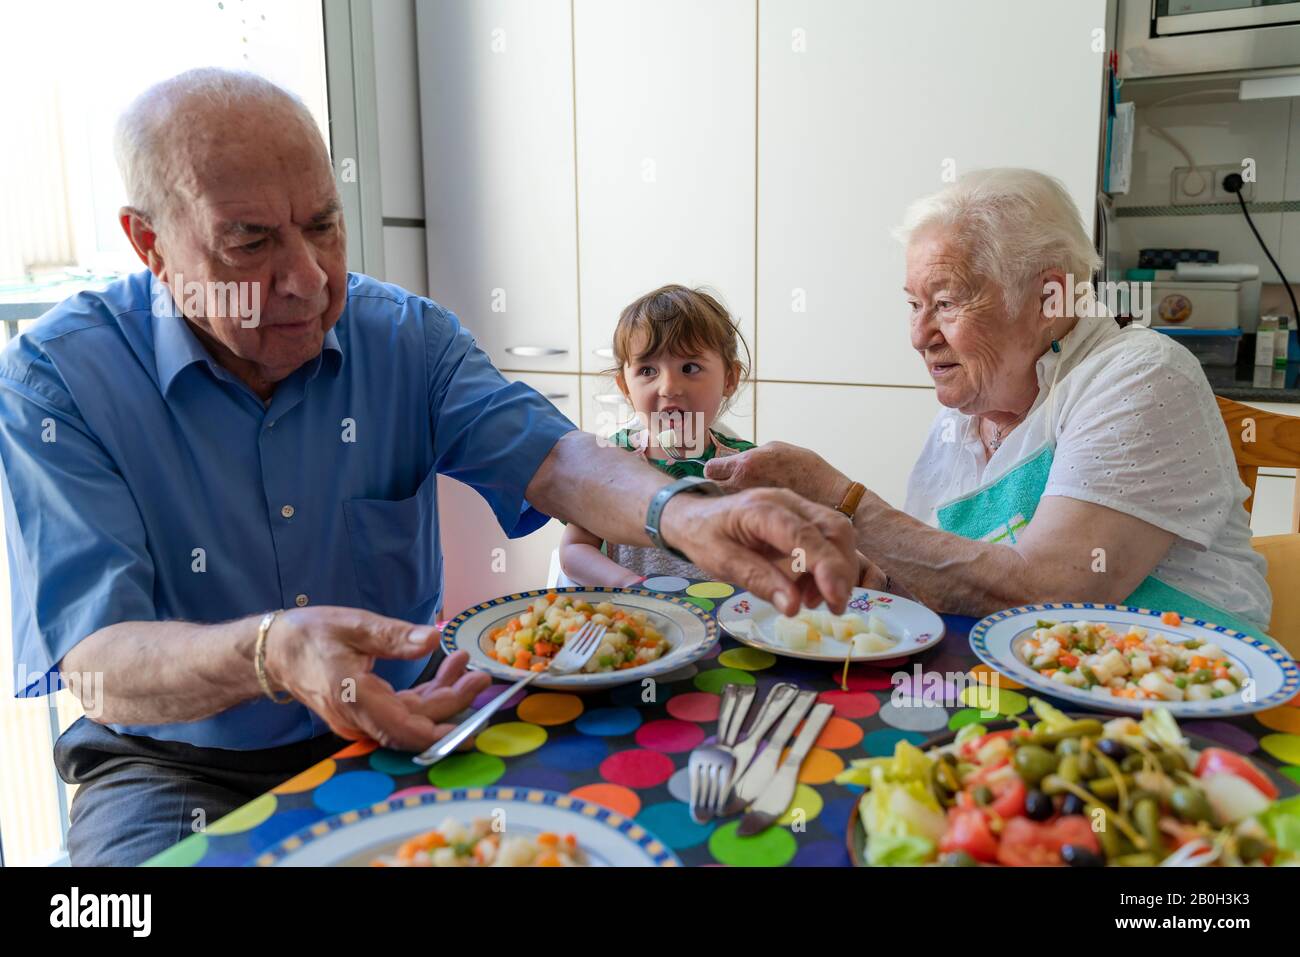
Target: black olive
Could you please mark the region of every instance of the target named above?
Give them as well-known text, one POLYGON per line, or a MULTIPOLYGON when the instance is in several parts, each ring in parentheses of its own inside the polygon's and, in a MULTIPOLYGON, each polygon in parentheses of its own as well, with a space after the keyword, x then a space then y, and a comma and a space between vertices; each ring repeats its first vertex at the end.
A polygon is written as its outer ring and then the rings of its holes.
POLYGON ((1035 789, 1028 792, 1025 799, 1026 816, 1035 821, 1043 821, 1051 817, 1054 812, 1054 806, 1052 798, 1041 791, 1035 789))
POLYGON ((1091 850, 1080 845, 1068 844, 1061 847, 1061 857, 1065 864, 1074 867, 1095 867, 1104 866, 1105 862, 1102 856, 1091 850))
POLYGON ((1128 747, 1118 740, 1107 738, 1103 738, 1098 742, 1097 747, 1099 751, 1115 761, 1121 761, 1128 755, 1129 751, 1128 747))
POLYGON ((1061 811, 1062 815, 1079 815, 1085 813, 1086 805, 1084 801, 1075 794, 1070 793, 1065 796, 1061 811))

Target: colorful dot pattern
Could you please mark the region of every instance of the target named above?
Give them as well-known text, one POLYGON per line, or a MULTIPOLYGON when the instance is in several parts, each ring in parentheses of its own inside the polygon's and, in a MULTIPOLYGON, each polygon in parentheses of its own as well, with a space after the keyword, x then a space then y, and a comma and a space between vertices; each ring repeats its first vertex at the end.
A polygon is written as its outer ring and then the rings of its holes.
MULTIPOLYGON (((638 683, 587 695, 525 689, 466 748, 428 769, 415 764, 409 755, 357 741, 154 858, 150 864, 177 866, 247 863, 288 836, 331 817, 395 797, 417 796, 434 789, 516 786, 566 793, 634 820, 669 846, 686 865, 765 866, 848 866, 845 834, 861 789, 833 783, 853 759, 890 755, 900 740, 918 744, 971 723, 1026 713, 1029 693, 1003 677, 995 691, 987 682, 989 671, 968 645, 974 619, 945 615, 946 635, 940 644, 912 658, 828 671, 826 665, 782 657, 723 638, 707 657, 658 679, 651 695, 638 683), (757 704, 777 681, 790 681, 817 692, 835 711, 801 769, 795 796, 776 824, 752 838, 737 835, 738 817, 697 824, 690 818, 687 764, 692 748, 715 739, 721 691, 728 682, 755 686, 757 704), (950 695, 941 706, 921 699, 940 685, 950 695), (928 680, 931 672, 945 676, 939 685, 928 680)), ((1300 791, 1300 698, 1252 717, 1186 723, 1187 731, 1224 744, 1277 771, 1300 791)), ((737 591, 732 585, 660 576, 642 586, 686 599, 708 610, 737 591)), ((496 684, 479 696, 476 706, 494 698, 505 686, 496 684)))

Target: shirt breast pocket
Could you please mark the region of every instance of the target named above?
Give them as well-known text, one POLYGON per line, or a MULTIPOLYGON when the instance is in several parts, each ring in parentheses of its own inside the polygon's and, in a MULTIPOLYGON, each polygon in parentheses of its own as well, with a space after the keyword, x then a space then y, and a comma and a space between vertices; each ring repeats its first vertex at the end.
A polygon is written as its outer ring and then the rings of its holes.
POLYGON ((441 584, 436 499, 437 473, 432 469, 413 496, 402 500, 350 499, 342 503, 360 596, 365 608, 380 614, 406 620, 432 620, 441 584))

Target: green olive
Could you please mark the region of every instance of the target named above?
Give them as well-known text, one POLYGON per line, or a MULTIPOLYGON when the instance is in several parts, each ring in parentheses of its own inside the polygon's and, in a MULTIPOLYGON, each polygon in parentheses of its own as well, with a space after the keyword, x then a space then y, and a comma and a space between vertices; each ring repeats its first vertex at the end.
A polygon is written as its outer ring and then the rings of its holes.
POLYGON ((1237 838, 1237 852, 1242 861, 1248 863, 1259 859, 1270 849, 1267 842, 1258 838, 1248 835, 1237 838))
POLYGON ((1130 773, 1143 769, 1145 760, 1142 754, 1138 753, 1131 753, 1125 757, 1120 763, 1120 767, 1123 772, 1130 773))
POLYGON ((1188 786, 1182 786, 1174 789, 1170 797, 1170 804, 1175 814, 1183 821, 1187 823, 1195 823, 1203 821, 1212 821, 1213 814, 1207 799, 1199 789, 1188 786))
POLYGON ((1075 737, 1069 737, 1063 739, 1057 743, 1055 751, 1058 756, 1063 758, 1068 755, 1077 755, 1081 748, 1081 743, 1079 738, 1075 737))
POLYGON ((1026 744, 1016 749, 1013 762, 1016 771, 1027 784, 1036 785, 1045 777, 1057 770, 1058 758, 1045 748, 1032 744, 1026 744))
POLYGON ((983 806, 990 804, 993 799, 993 794, 990 788, 985 785, 980 785, 973 789, 972 795, 978 805, 983 806))
POLYGON ((1150 867, 1155 866, 1158 862, 1156 856, 1150 853, 1134 853, 1116 857, 1110 860, 1110 864, 1114 866, 1131 867, 1150 867))
POLYGON ((1079 768, 1079 760, 1076 755, 1071 754, 1065 756, 1061 759, 1056 772, 1060 777, 1069 782, 1076 783, 1081 779, 1079 768))

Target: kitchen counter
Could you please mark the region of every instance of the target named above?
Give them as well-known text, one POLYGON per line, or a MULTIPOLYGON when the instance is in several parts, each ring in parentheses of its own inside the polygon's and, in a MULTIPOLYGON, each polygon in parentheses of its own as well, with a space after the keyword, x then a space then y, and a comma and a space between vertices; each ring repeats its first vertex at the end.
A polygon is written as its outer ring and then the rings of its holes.
POLYGON ((1216 395, 1236 401, 1289 403, 1300 404, 1300 363, 1290 362, 1284 372, 1267 369, 1256 369, 1253 364, 1254 350, 1254 334, 1248 334, 1242 338, 1237 365, 1233 367, 1203 367, 1206 375, 1216 395))

